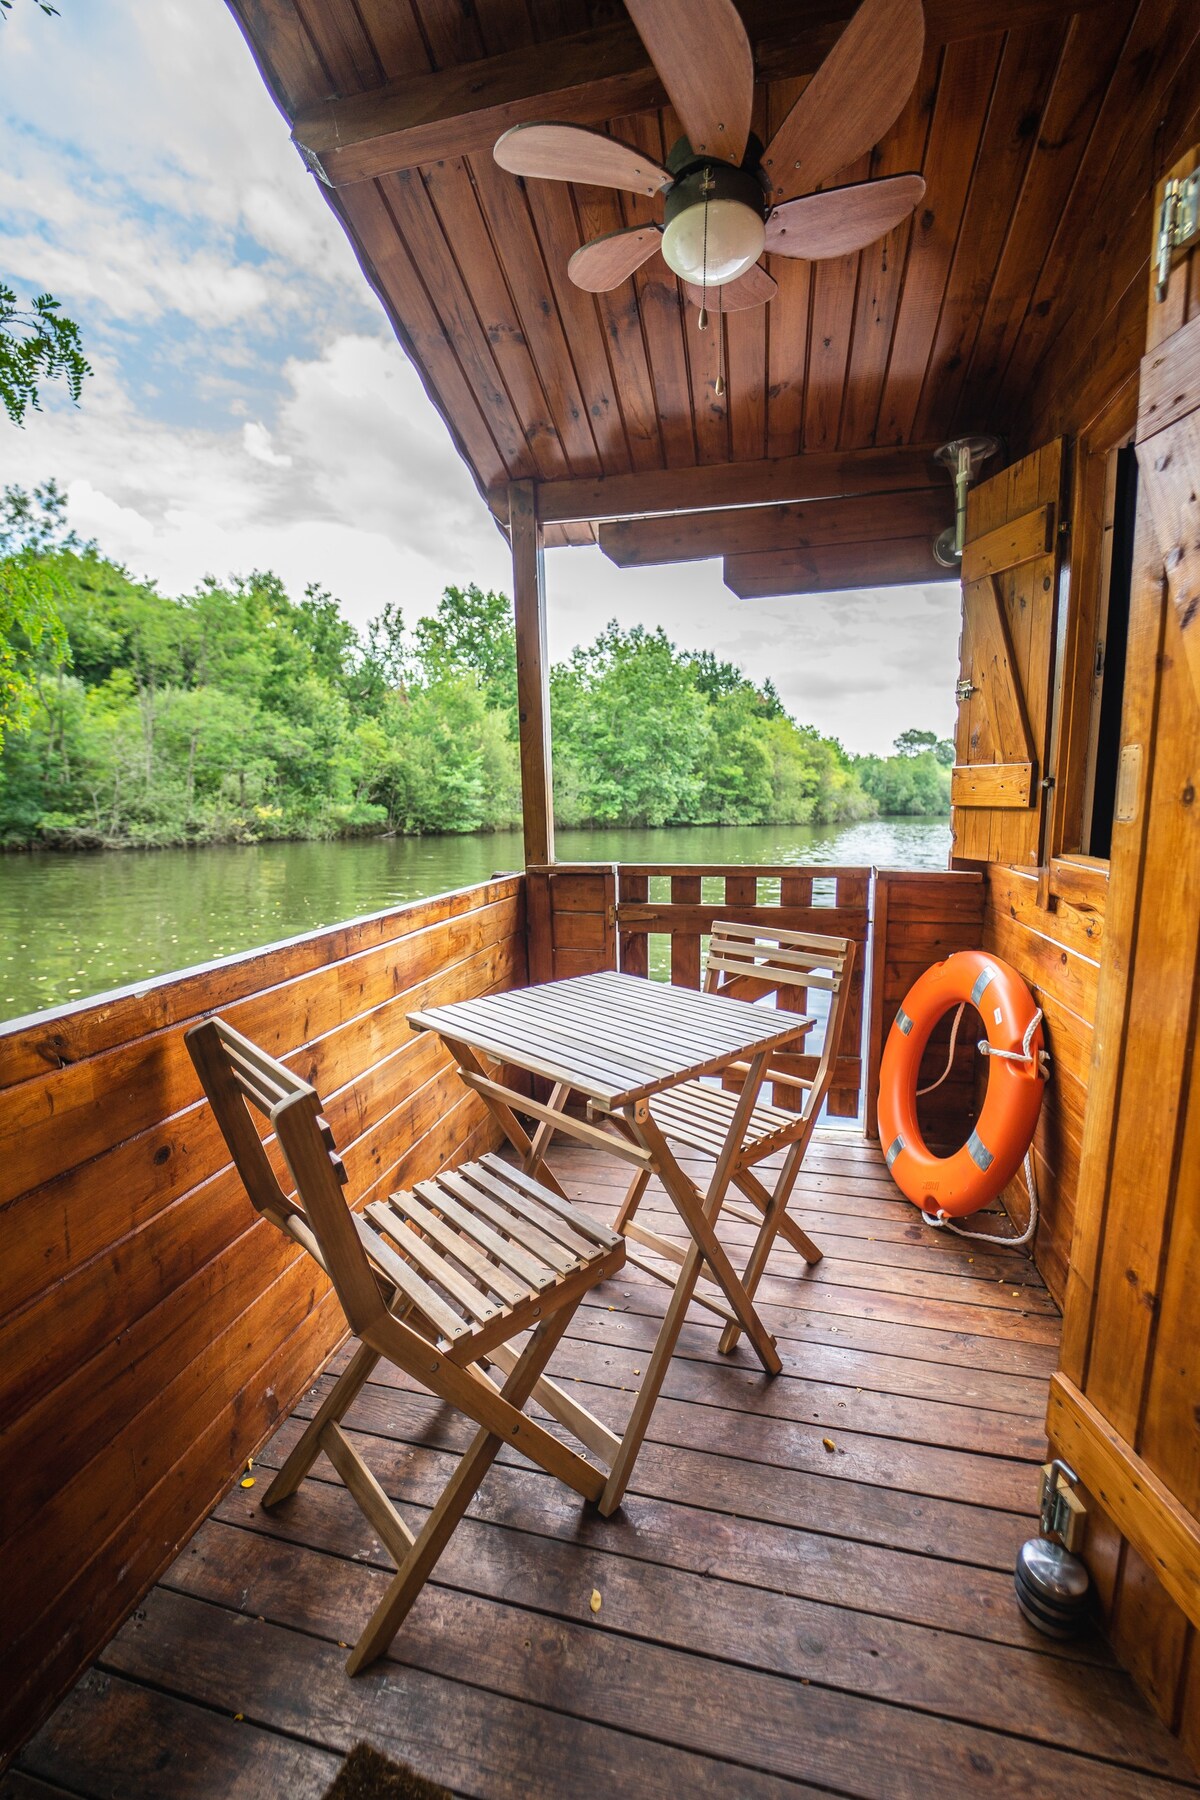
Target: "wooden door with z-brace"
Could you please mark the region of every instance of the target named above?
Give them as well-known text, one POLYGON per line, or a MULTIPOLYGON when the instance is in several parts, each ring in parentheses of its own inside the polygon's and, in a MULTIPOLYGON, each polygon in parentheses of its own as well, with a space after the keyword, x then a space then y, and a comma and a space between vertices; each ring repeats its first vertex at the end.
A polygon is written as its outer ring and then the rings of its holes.
POLYGON ((970 496, 962 570, 963 614, 955 765, 952 772, 954 851, 958 858, 1028 867, 1039 865, 1044 798, 1053 772, 1049 769, 1058 593, 1063 446, 1056 440, 978 486, 970 496))

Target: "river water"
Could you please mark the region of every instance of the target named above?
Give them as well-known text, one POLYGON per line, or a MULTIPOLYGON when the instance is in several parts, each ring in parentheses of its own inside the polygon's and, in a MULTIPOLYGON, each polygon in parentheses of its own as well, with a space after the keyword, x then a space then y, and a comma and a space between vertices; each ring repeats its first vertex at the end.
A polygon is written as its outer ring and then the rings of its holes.
MULTIPOLYGON (((0 1018, 9 1019, 422 897, 469 885, 523 866, 519 832, 465 836, 293 842, 167 850, 0 856, 0 1018)), ((559 832, 556 849, 560 860, 705 863, 816 863, 945 868, 951 844, 946 821, 879 820, 845 827, 761 826, 559 832)))

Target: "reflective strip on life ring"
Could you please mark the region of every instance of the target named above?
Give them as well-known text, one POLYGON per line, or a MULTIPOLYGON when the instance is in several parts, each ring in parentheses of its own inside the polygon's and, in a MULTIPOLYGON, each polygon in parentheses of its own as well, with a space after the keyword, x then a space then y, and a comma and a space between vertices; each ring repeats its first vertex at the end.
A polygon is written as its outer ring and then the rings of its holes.
POLYGON ((1019 1168, 1033 1136, 1041 1106, 1044 1083, 1039 1069, 1044 1038, 1039 1020, 1030 1038, 1027 1057, 1021 1057, 1025 1035, 1038 1014, 1034 1000, 1022 978, 1001 959, 976 951, 958 952, 926 971, 907 993, 887 1039, 881 1064, 877 1127, 889 1170, 906 1197, 924 1211, 962 1218, 991 1203, 1019 1168), (982 1112, 967 1140, 953 1156, 935 1157, 924 1142, 917 1119, 918 1071, 931 1034, 943 1016, 963 1001, 977 1008, 984 1023, 989 1048, 1019 1057, 1011 1061, 996 1056, 989 1061, 987 1090, 982 1112))

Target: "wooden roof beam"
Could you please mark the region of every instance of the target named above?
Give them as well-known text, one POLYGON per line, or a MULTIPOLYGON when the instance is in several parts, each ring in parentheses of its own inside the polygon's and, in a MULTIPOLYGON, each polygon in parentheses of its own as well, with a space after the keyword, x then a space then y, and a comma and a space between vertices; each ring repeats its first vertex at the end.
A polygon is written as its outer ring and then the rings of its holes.
POLYGON ((953 494, 944 472, 939 484, 893 492, 872 493, 779 506, 741 508, 602 524, 599 533, 600 548, 619 567, 641 567, 773 551, 801 551, 925 536, 931 541, 953 518, 953 494))
POLYGON ((582 521, 614 521, 677 514, 706 513, 720 509, 794 505, 815 500, 933 488, 950 495, 949 477, 932 459, 932 449, 903 447, 852 451, 814 452, 794 457, 688 467, 598 478, 578 478, 540 483, 538 493, 538 516, 545 525, 582 521))
MULTIPOLYGON (((365 92, 312 103, 296 113, 292 136, 312 170, 331 186, 366 180, 451 157, 489 151, 499 135, 515 124, 550 118, 589 126, 666 101, 665 91, 630 21, 621 22, 432 72, 423 71, 365 92)), ((855 0, 810 0, 799 15, 774 0, 742 0, 741 10, 754 47, 756 71, 759 80, 797 77, 815 71, 855 9, 855 0)), ((974 0, 926 0, 927 42, 933 44, 1061 18, 1062 0, 994 0, 984 9, 974 0)), ((1085 9, 1101 0, 1073 0, 1072 10, 1085 9)))
POLYGON ((856 588, 876 588, 956 579, 956 573, 936 563, 930 535, 873 542, 839 544, 819 548, 746 553, 724 559, 724 581, 734 594, 743 599, 794 596, 856 588))

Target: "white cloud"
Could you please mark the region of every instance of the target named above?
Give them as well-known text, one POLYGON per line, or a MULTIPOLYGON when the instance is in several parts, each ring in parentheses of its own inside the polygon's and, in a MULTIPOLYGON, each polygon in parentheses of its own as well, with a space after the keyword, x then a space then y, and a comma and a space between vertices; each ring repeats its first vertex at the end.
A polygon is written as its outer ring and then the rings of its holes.
POLYGON ((273 432, 258 420, 225 430, 177 429, 142 416, 106 367, 104 383, 79 410, 57 408, 32 418, 24 431, 0 437, 0 480, 30 483, 55 475, 67 485, 72 523, 139 576, 156 580, 166 591, 187 592, 205 576, 273 567, 296 594, 314 580, 341 597, 360 624, 389 600, 397 600, 411 617, 432 609, 446 582, 465 580, 508 586, 508 551, 397 344, 377 338, 336 337, 314 361, 291 360, 283 371, 289 390, 273 432), (15 445, 21 457, 11 464, 4 453, 15 445))
POLYGON ((248 455, 269 467, 280 468, 291 468, 292 456, 276 452, 272 447, 271 434, 261 421, 247 421, 242 427, 242 442, 248 455))

